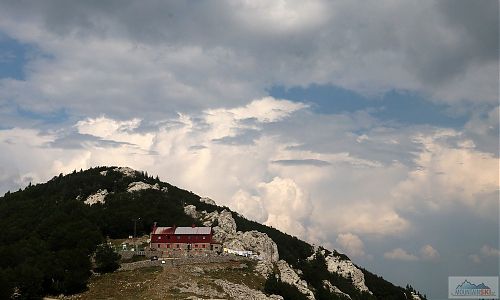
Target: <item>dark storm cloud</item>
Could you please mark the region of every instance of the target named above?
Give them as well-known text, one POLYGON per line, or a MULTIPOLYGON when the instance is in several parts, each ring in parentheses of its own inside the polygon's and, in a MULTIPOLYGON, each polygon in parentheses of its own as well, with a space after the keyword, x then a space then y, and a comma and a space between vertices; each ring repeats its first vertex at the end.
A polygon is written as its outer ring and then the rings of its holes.
MULTIPOLYGON (((243 103, 241 97, 263 95, 266 89, 276 84, 290 87, 329 83, 357 91, 375 94, 393 89, 408 89, 436 95, 437 98, 464 99, 472 100, 471 79, 460 81, 463 90, 457 91, 455 79, 487 65, 494 65, 498 60, 498 0, 456 1, 451 0, 408 2, 352 1, 332 1, 305 3, 289 1, 281 5, 270 2, 251 5, 244 2, 220 2, 198 1, 194 2, 134 1, 83 1, 75 2, 48 0, 31 2, 17 1, 3 1, 0 6, 4 19, 42 29, 63 39, 80 38, 84 44, 89 41, 126 41, 138 47, 145 45, 154 49, 152 56, 143 59, 161 59, 170 52, 188 53, 193 50, 201 58, 174 57, 162 68, 169 71, 167 78, 176 84, 171 88, 159 89, 160 81, 137 86, 148 89, 148 98, 152 111, 175 109, 195 110, 201 107, 214 107, 214 103, 243 103), (197 93, 184 96, 190 101, 180 101, 178 93, 168 94, 179 85, 197 93)), ((491 68, 481 73, 489 88, 474 97, 496 102, 496 73, 491 68)), ((135 84, 123 82, 129 89, 135 84)), ((16 31, 6 24, 6 31, 16 31)))

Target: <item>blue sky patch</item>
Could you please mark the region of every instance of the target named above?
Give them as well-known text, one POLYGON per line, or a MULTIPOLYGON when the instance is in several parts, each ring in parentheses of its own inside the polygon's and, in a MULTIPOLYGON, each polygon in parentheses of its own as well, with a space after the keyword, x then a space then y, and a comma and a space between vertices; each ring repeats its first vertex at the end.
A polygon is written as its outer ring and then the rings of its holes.
POLYGON ((30 45, 22 43, 14 39, 13 39, 1 32, 0 33, 0 79, 5 78, 10 78, 18 80, 24 80, 25 78, 24 67, 29 59, 33 52, 34 47, 30 45))
POLYGON ((353 112, 361 110, 369 110, 372 115, 383 121, 395 122, 406 125, 418 125, 425 124, 439 126, 458 128, 462 127, 467 121, 467 116, 459 116, 450 114, 447 109, 447 105, 441 105, 425 100, 419 95, 414 93, 394 91, 390 91, 381 97, 369 98, 363 96, 352 91, 330 85, 312 85, 306 88, 297 87, 287 88, 280 86, 273 87, 268 91, 271 96, 296 101, 310 103, 314 112, 322 114, 336 114, 348 112, 353 112))
POLYGON ((39 120, 46 124, 50 124, 59 123, 66 121, 69 117, 67 110, 65 108, 61 108, 57 110, 51 112, 45 113, 41 113, 28 110, 22 108, 17 105, 16 110, 17 114, 23 118, 35 120, 39 120))

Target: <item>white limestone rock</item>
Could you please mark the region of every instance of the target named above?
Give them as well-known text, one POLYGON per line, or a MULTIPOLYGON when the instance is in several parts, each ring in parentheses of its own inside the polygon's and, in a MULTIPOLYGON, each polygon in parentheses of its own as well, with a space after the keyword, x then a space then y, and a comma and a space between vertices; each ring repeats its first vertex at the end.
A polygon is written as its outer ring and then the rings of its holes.
POLYGON ((327 280, 323 280, 323 286, 331 292, 338 295, 345 297, 347 299, 351 299, 350 295, 343 292, 337 287, 333 285, 327 280))
POLYGON ((417 294, 413 292, 411 292, 412 298, 412 300, 422 300, 420 296, 417 294))
POLYGON ((158 183, 154 184, 156 185, 151 185, 143 182, 138 181, 140 182, 133 182, 128 185, 127 192, 135 192, 137 191, 149 189, 160 190, 160 187, 158 183))
POLYGON ((339 257, 331 255, 326 256, 325 258, 327 266, 329 272, 336 273, 347 279, 351 279, 353 284, 358 290, 372 294, 366 286, 363 272, 359 269, 349 260, 340 259, 339 257))
POLYGON ((200 197, 200 202, 201 202, 208 204, 216 206, 214 205, 216 205, 215 201, 207 197, 202 197, 201 199, 200 197))
POLYGON ((278 267, 281 280, 282 281, 291 285, 295 286, 302 294, 306 295, 308 299, 313 300, 315 299, 313 292, 308 288, 306 281, 301 279, 297 273, 290 267, 287 262, 283 260, 279 260, 277 263, 277 267, 278 267))
POLYGON ((213 282, 223 289, 225 293, 229 296, 230 299, 241 300, 283 300, 283 296, 275 295, 268 296, 260 291, 252 289, 244 285, 233 283, 226 280, 218 279, 213 282))
POLYGON ((188 205, 184 207, 184 213, 189 216, 190 216, 195 219, 197 219, 199 216, 198 212, 196 210, 196 206, 192 205, 188 205))
POLYGON ((112 170, 118 172, 119 172, 128 177, 135 177, 136 175, 136 171, 134 169, 127 167, 117 167, 112 170))
POLYGON ((226 240, 223 244, 224 247, 235 250, 244 250, 251 251, 257 254, 259 259, 273 263, 279 261, 279 255, 277 246, 275 242, 264 233, 253 230, 254 231, 242 232, 238 231, 236 234, 227 237, 226 240))
POLYGON ((256 265, 254 270, 255 272, 256 273, 262 276, 267 279, 269 275, 273 272, 273 265, 271 262, 263 260, 259 260, 256 265))
POLYGON ((184 207, 184 212, 191 217, 201 220, 205 226, 213 226, 216 222, 217 224, 213 229, 213 236, 214 240, 222 244, 226 248, 233 250, 242 250, 251 251, 257 254, 259 259, 271 262, 277 262, 279 259, 278 249, 276 243, 264 233, 253 231, 244 232, 236 231, 237 229, 236 223, 230 211, 224 210, 220 213, 216 211, 209 213, 205 211, 199 212, 196 211, 196 206, 192 205, 188 205, 184 207))
POLYGON ((96 193, 88 196, 84 202, 86 204, 90 206, 91 206, 97 203, 101 203, 104 204, 105 202, 105 198, 108 194, 108 192, 105 188, 104 190, 99 189, 96 193))
POLYGON ((102 172, 101 170, 100 175, 105 176, 106 176, 108 171, 106 170, 103 171, 102 172))
POLYGON ((201 217, 200 218, 204 226, 213 226, 214 224, 218 219, 219 215, 218 211, 215 211, 208 213, 206 211, 202 211, 201 213, 201 217))
POLYGON ((223 243, 227 238, 236 234, 236 223, 232 216, 231 211, 224 210, 218 214, 217 219, 217 226, 213 227, 214 234, 213 236, 216 241, 223 243))

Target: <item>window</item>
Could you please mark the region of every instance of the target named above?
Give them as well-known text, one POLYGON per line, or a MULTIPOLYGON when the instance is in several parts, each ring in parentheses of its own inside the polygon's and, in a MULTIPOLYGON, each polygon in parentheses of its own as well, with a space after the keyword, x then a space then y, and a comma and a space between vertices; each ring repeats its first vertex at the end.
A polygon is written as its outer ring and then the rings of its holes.
POLYGON ((170 244, 167 244, 167 248, 170 248, 170 244))
POLYGON ((179 248, 179 244, 177 244, 176 247, 179 248))
POLYGON ((204 236, 202 238, 204 241, 206 237, 204 236))
POLYGON ((195 244, 195 248, 198 248, 198 244, 195 244))
POLYGON ((203 243, 202 248, 205 248, 207 246, 204 244, 203 243))
POLYGON ((160 248, 160 244, 157 244, 157 248, 160 248))

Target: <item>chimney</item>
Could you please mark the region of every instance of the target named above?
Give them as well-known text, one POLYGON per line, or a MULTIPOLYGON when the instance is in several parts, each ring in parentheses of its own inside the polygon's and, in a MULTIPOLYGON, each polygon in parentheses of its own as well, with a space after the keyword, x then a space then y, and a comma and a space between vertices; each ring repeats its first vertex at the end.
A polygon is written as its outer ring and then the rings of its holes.
POLYGON ((195 228, 197 226, 194 224, 192 224, 192 228, 195 228))

